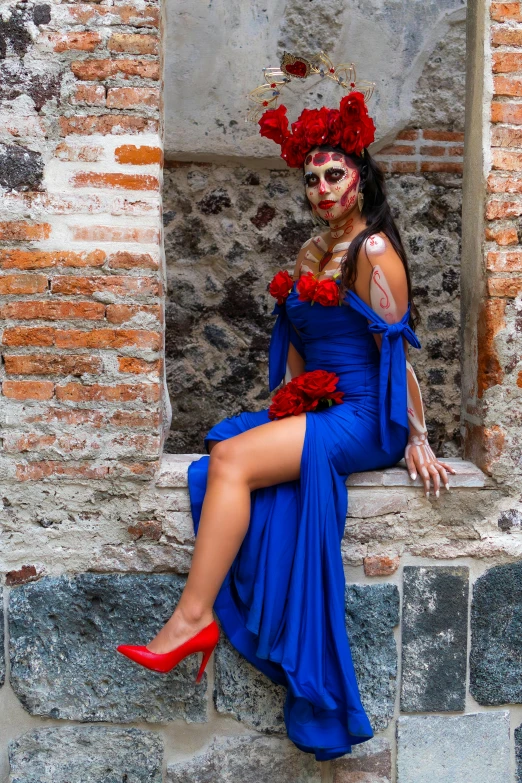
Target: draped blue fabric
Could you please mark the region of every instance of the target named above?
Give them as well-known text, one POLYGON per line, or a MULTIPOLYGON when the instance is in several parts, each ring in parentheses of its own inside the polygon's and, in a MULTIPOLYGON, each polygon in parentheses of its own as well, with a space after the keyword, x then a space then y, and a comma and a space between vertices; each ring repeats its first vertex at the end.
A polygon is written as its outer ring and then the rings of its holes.
POLYGON ((352 291, 348 291, 346 298, 350 306, 367 318, 370 322, 369 327, 370 332, 380 334, 382 339, 381 349, 379 381, 379 404, 381 445, 386 452, 390 453, 390 438, 389 421, 395 422, 409 431, 407 412, 407 389, 406 358, 403 337, 414 347, 420 349, 421 345, 416 335, 409 325, 410 305, 400 322, 390 324, 385 321, 370 307, 352 291))
MULTIPOLYGON (((313 753, 317 760, 333 759, 351 752, 353 746, 371 738, 374 732, 361 700, 345 622, 345 579, 340 549, 348 506, 346 483, 349 473, 392 466, 402 458, 407 441, 405 383, 405 357, 400 334, 416 345, 404 319, 395 329, 381 321, 355 294, 338 307, 300 302, 294 286, 284 305, 274 308, 275 321, 270 348, 270 387, 275 388, 284 376, 289 342, 294 344, 305 360, 305 369, 334 371, 339 376, 338 389, 344 392, 343 403, 305 415, 305 433, 299 480, 276 484, 251 492, 250 521, 246 536, 218 594, 214 609, 226 636, 237 651, 274 682, 285 686, 284 718, 289 738, 303 751, 313 753), (376 330, 384 336, 382 358, 372 333, 376 330)), ((205 443, 227 439, 269 422, 267 409, 231 416, 216 424, 206 435, 205 443)), ((196 537, 206 488, 209 459, 207 455, 191 463, 188 476, 192 515, 196 537)))
POLYGON ((304 347, 301 339, 289 320, 286 310, 286 303, 280 305, 276 304, 271 314, 277 316, 272 332, 269 347, 269 390, 272 391, 282 382, 286 372, 286 366, 290 341, 300 354, 304 357, 304 347))

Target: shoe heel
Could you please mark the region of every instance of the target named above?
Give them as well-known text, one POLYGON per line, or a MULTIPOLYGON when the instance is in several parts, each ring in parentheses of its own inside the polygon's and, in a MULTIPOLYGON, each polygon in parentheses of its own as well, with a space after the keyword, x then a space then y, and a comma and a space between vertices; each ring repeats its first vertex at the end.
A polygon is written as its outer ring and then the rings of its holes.
POLYGON ((203 675, 205 668, 212 653, 214 649, 214 646, 204 651, 203 658, 200 667, 199 671, 196 678, 196 683, 199 683, 203 675))

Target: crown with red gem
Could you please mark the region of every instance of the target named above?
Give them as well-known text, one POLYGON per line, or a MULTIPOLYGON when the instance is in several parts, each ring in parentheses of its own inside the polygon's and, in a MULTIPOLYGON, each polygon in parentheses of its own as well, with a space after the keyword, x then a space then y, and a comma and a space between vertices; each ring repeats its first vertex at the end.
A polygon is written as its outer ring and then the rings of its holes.
POLYGON ((363 155, 366 147, 375 140, 375 125, 368 113, 366 103, 372 96, 375 86, 373 82, 357 81, 354 63, 335 66, 323 51, 308 60, 285 52, 279 68, 263 68, 265 82, 250 93, 249 98, 253 105, 248 112, 248 119, 258 122, 261 135, 272 140, 281 146, 281 156, 290 167, 301 168, 309 151, 316 146, 328 145, 341 148, 348 154, 363 155), (293 80, 304 80, 313 75, 336 82, 347 93, 341 100, 339 109, 304 109, 296 121, 289 126, 286 106, 278 104, 282 94, 293 80))

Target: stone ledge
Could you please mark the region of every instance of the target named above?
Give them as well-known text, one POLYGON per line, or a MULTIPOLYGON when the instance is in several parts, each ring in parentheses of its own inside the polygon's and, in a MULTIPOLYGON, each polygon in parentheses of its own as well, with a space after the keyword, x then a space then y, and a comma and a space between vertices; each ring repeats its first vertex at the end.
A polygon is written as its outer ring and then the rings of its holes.
MULTIPOLYGON (((422 487, 422 481, 417 477, 416 481, 411 481, 403 460, 395 466, 381 470, 356 473, 351 474, 346 482, 348 487, 406 487, 411 488, 422 487)), ((157 487, 168 488, 179 488, 187 486, 187 472, 190 462, 199 458, 202 454, 163 454, 160 469, 155 483, 157 487)), ((456 475, 451 476, 450 484, 453 488, 470 487, 480 488, 485 487, 489 484, 488 479, 482 471, 471 462, 461 459, 448 459, 443 460, 456 469, 456 475)))

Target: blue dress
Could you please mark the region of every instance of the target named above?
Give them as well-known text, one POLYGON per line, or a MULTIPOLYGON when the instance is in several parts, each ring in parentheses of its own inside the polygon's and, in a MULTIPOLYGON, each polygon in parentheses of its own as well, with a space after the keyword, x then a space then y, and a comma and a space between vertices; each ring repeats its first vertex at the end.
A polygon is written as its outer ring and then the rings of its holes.
MULTIPOLYGON (((374 735, 361 701, 345 625, 345 579, 340 549, 347 511, 346 479, 350 473, 383 468, 396 464, 403 456, 408 437, 406 361, 402 335, 415 347, 421 347, 408 324, 409 311, 398 324, 387 324, 351 290, 339 307, 299 301, 295 283, 284 304, 274 306, 275 321, 269 351, 269 384, 271 391, 281 383, 285 373, 289 342, 293 343, 305 360, 305 371, 320 369, 335 372, 339 377, 338 389, 344 392, 343 402, 324 410, 306 413, 306 430, 302 455, 300 479, 256 490, 251 493, 251 514, 248 532, 216 598, 214 610, 231 644, 271 680, 287 687, 284 716, 288 736, 300 750, 313 753, 318 761, 337 758, 374 735), (380 352, 372 332, 382 333, 382 346, 380 352)), ((269 421, 267 410, 247 412, 220 421, 206 434, 205 447, 210 440, 221 441, 269 421)), ((189 465, 188 480, 194 529, 196 536, 206 487, 209 456, 204 456, 189 465)))

